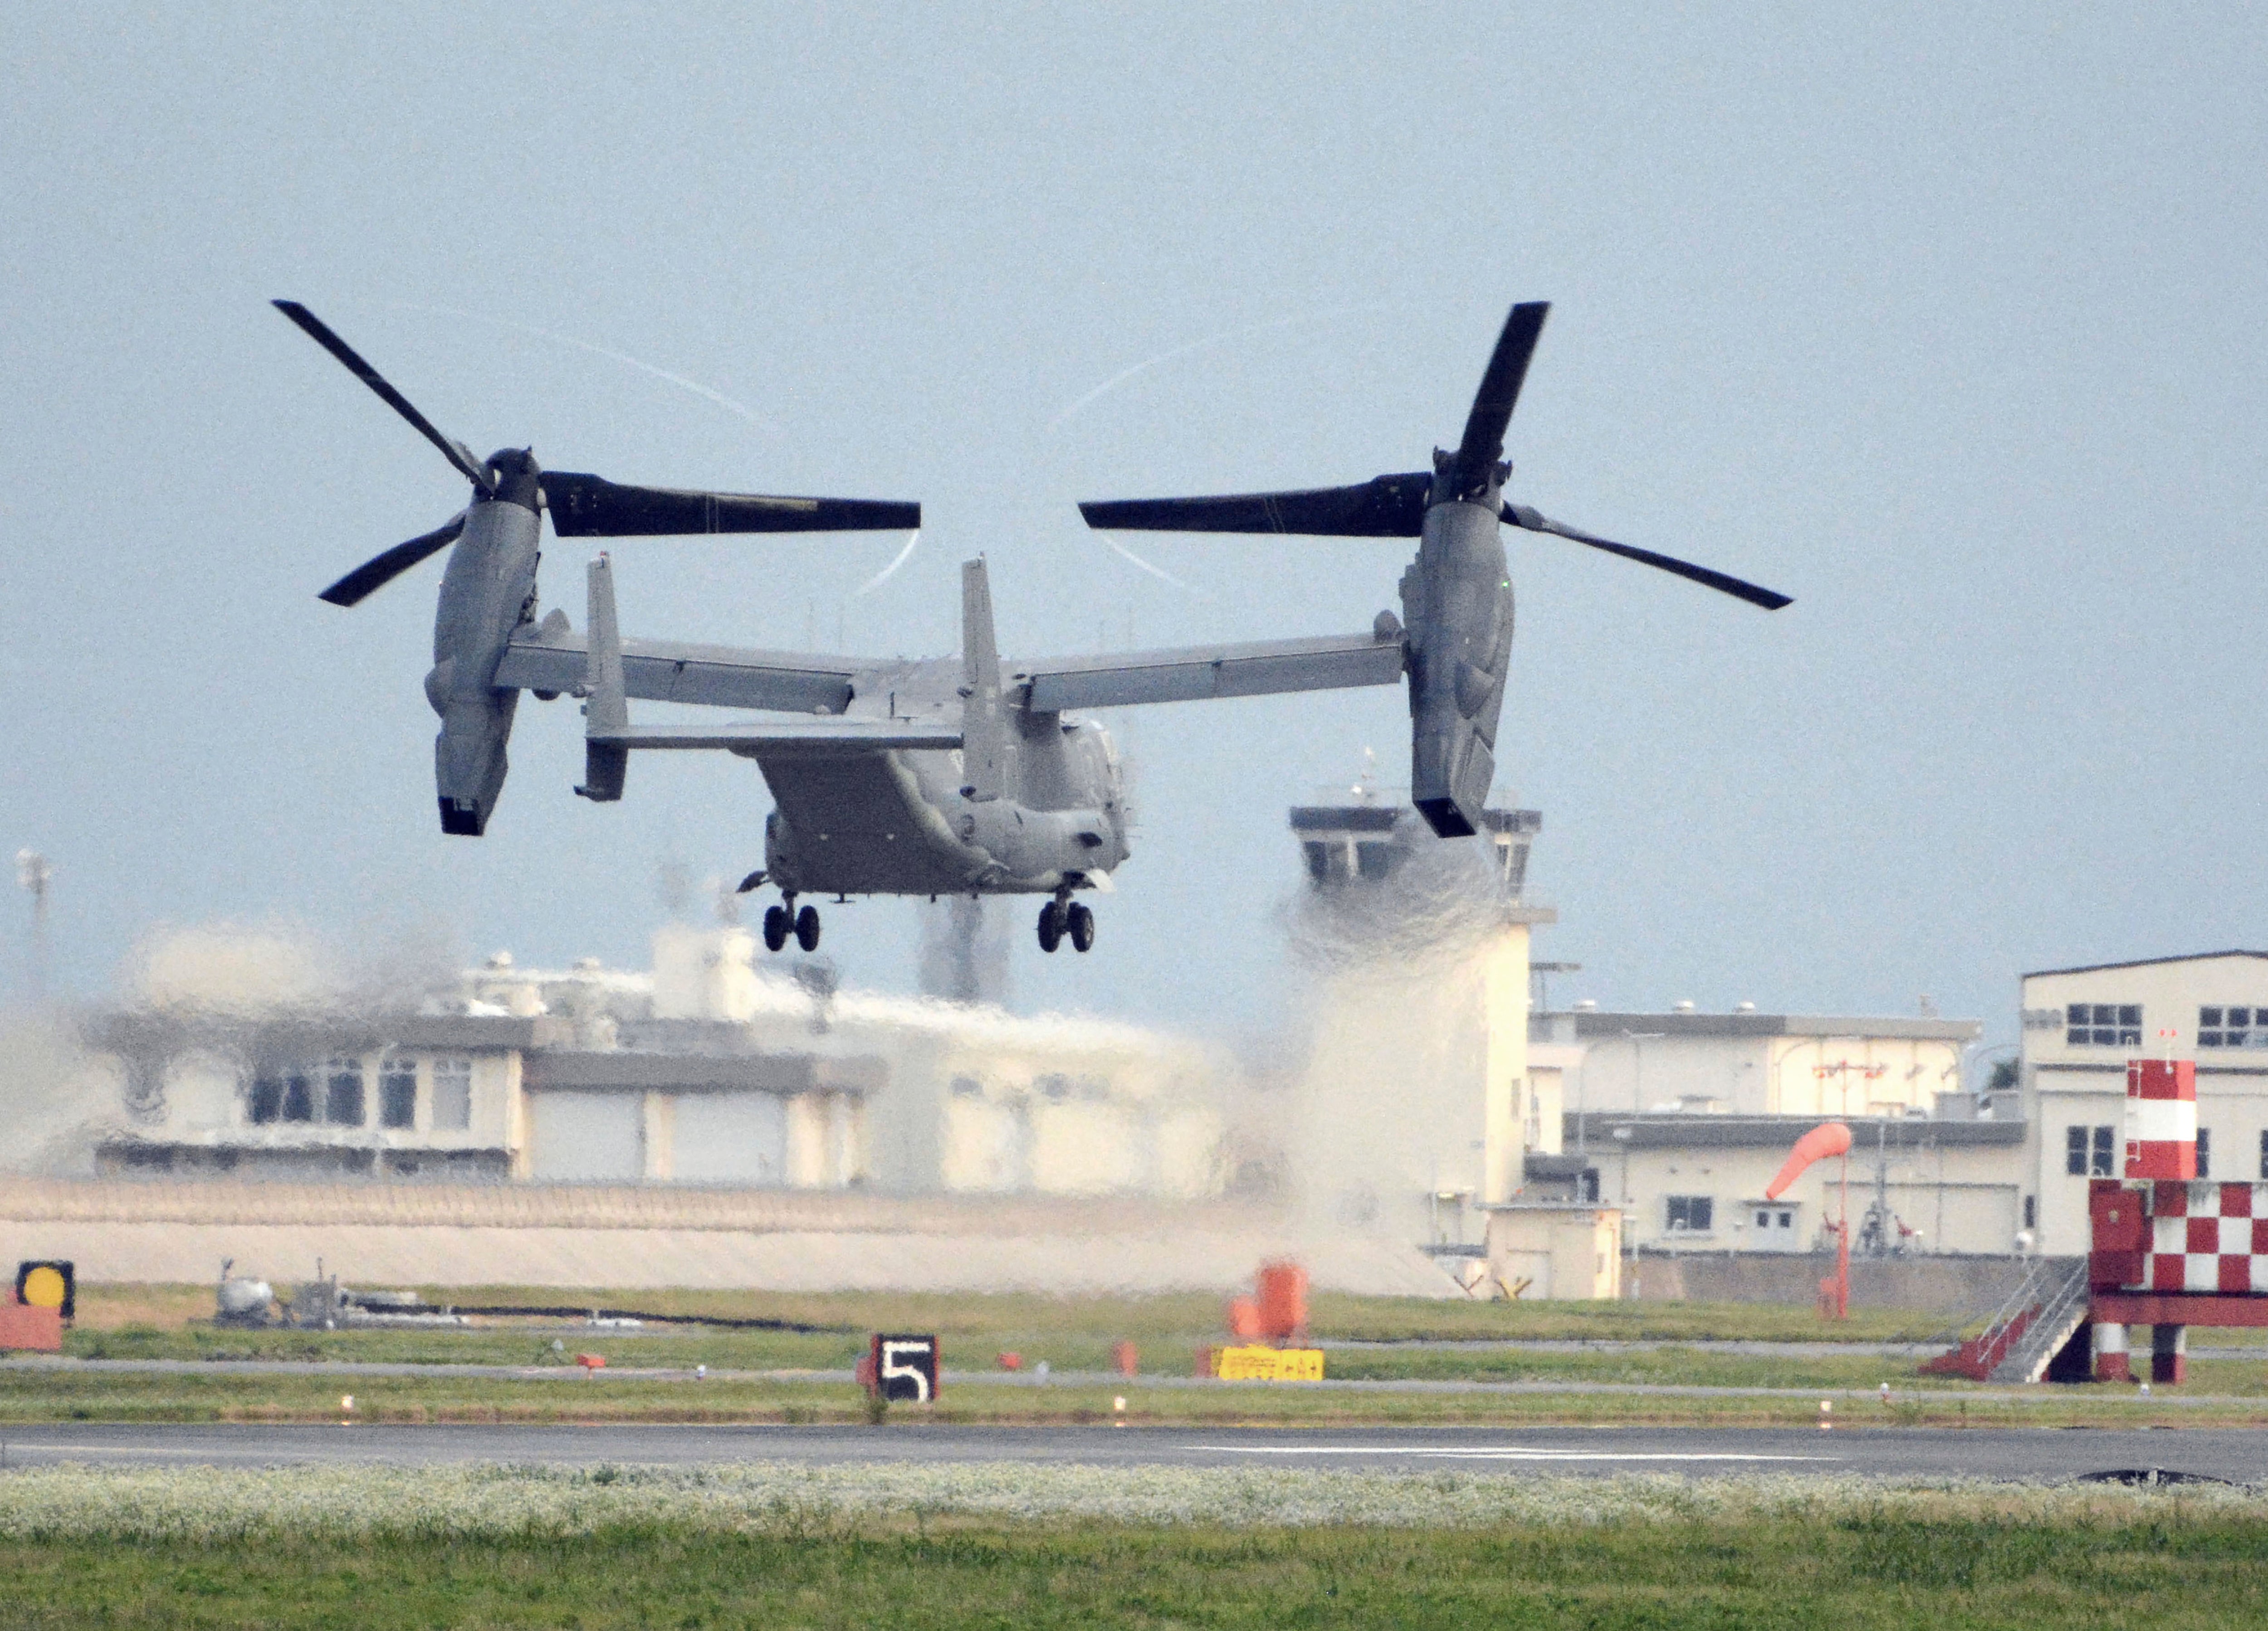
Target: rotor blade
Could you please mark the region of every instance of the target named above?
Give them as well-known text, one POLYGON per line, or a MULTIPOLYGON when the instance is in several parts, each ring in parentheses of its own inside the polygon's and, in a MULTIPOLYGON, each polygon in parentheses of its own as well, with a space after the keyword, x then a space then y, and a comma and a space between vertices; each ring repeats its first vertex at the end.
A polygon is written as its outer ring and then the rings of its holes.
POLYGON ((455 468, 485 494, 494 494, 494 484, 486 469, 462 444, 444 436, 417 410, 357 352, 305 306, 293 301, 277 299, 271 304, 337 359, 445 454, 455 468))
POLYGON ((1550 306, 1548 301, 1516 304, 1510 311, 1474 400, 1456 456, 1458 468, 1472 481, 1502 459, 1504 437, 1550 306))
POLYGON ((1713 570, 1655 552, 1619 543, 1550 520, 1528 506, 1507 505, 1503 511, 1503 520, 1528 530, 1557 535, 1682 577, 1769 610, 1776 610, 1792 603, 1792 597, 1713 570))
POLYGON ((922 522, 918 503, 757 495, 649 488, 615 483, 587 473, 545 471, 540 479, 556 534, 561 537, 917 529, 922 522))
POLYGON ((1427 472, 1383 475, 1364 483, 1344 487, 1255 494, 1081 503, 1079 509, 1090 528, 1109 530, 1155 530, 1408 537, 1419 536, 1432 478, 1427 472))
POLYGON ((319 599, 336 606, 351 607, 455 540, 464 527, 466 517, 461 513, 443 528, 397 545, 367 561, 320 593, 319 599))

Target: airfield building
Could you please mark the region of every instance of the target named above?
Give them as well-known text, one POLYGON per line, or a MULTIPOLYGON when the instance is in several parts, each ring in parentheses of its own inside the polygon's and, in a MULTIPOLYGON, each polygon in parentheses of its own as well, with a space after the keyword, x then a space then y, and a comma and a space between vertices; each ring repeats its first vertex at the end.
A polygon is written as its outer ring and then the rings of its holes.
POLYGON ((787 978, 758 970, 752 937, 742 929, 673 926, 657 934, 652 971, 523 970, 500 954, 420 1012, 232 989, 175 1001, 168 993, 99 1019, 91 1032, 130 1113, 93 1150, 103 1174, 266 1179, 880 1190, 890 1193, 1199 1196, 1219 1188, 1221 1124, 1213 1099, 1234 1074, 1228 1060, 1202 1044, 1138 1027, 838 990, 826 964, 803 963, 787 978))
POLYGON ((2197 1099, 2197 1177, 2232 1183, 2268 1181, 2268 951, 2231 950, 2030 972, 2022 977, 2021 1052, 2015 1088, 1995 1102, 2016 1105, 2030 1133, 2023 1149, 2024 1221, 2043 1254, 2075 1257, 2089 1251, 2088 1184, 2094 1179, 2121 1177, 2124 1160, 2127 1061, 2137 1057, 2194 1060, 2197 1099))

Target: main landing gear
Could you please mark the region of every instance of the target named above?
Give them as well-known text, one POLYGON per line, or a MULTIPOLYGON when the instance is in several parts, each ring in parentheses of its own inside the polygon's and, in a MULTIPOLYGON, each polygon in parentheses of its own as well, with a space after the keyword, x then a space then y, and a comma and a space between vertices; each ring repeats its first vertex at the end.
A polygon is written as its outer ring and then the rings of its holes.
POLYGON ((1037 926, 1038 943, 1043 952, 1052 954, 1064 938, 1068 938, 1076 950, 1083 954, 1090 950, 1095 939, 1095 920, 1092 911, 1086 904, 1057 899, 1049 900, 1040 911, 1037 926))
POLYGON ((792 933, 800 949, 806 953, 817 951, 821 937, 821 918, 815 907, 807 904, 797 910, 792 895, 784 895, 783 904, 768 907, 763 917, 762 935, 766 949, 777 953, 784 948, 792 933))

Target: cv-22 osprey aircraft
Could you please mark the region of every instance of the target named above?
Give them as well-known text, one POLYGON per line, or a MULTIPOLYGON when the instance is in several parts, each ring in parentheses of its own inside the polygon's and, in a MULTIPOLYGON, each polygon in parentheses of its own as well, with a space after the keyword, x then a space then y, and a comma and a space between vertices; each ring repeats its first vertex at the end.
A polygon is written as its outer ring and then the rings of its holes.
POLYGON ((479 837, 500 794, 518 693, 585 698, 585 776, 576 793, 601 803, 622 798, 633 750, 723 750, 755 760, 773 796, 763 866, 740 885, 779 889, 762 922, 767 948, 818 948, 820 913, 801 896, 1039 894, 1041 948, 1093 947, 1095 917, 1076 893, 1107 889, 1129 852, 1122 771, 1108 735, 1082 710, 1409 682, 1414 806, 1443 837, 1473 835, 1488 794, 1512 637, 1513 600, 1498 522, 1565 536, 1777 610, 1789 598, 1709 569, 1606 540, 1503 502, 1503 438, 1548 306, 1513 307, 1454 452, 1436 451, 1433 472, 1382 476, 1354 487, 1216 498, 1119 501, 1080 506, 1094 528, 1418 537, 1418 555, 1401 579, 1402 616, 1386 610, 1359 633, 1035 661, 999 657, 985 561, 963 563, 961 654, 911 661, 622 638, 617 625, 610 557, 590 564, 586 630, 578 635, 557 609, 538 619, 535 579, 543 512, 561 537, 918 528, 918 505, 638 488, 539 468, 530 450, 504 449, 482 462, 444 435, 305 306, 276 304, 446 454, 475 490, 468 509, 443 528, 382 553, 322 592, 323 600, 349 607, 445 546, 453 549, 441 587, 427 697, 443 722, 436 747, 437 789, 444 831, 479 837), (631 699, 707 705, 786 717, 724 724, 632 724, 631 699))

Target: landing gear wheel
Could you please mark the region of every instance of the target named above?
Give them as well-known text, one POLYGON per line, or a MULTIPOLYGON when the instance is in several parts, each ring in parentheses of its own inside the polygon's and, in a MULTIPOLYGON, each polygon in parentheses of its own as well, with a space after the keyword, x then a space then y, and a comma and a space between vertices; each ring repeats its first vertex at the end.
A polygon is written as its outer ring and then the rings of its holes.
POLYGON ((1042 905, 1038 918, 1037 934, 1040 948, 1045 953, 1051 954, 1057 950, 1064 932, 1064 910, 1061 903, 1051 900, 1042 905))
POLYGON ((1083 954, 1090 950, 1094 941, 1096 924, 1092 911, 1086 904, 1074 903, 1067 908, 1067 934, 1075 949, 1083 954))
POLYGON ((768 951, 777 952, 784 948, 791 928, 790 914, 784 906, 775 904, 766 909, 762 923, 762 938, 768 951))
POLYGON ((794 932, 799 947, 806 953, 814 952, 820 944, 821 928, 820 915, 814 906, 806 904, 797 912, 794 921, 794 932))

